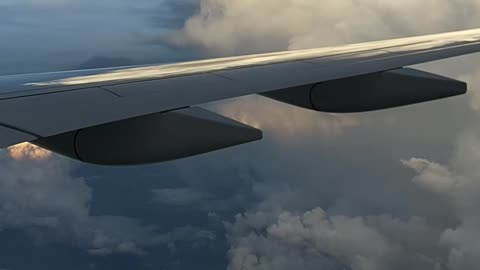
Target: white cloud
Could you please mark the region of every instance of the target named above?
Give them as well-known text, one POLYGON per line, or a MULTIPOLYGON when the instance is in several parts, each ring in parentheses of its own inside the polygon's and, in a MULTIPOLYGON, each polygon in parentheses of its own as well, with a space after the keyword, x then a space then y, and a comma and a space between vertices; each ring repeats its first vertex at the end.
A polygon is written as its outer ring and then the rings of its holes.
MULTIPOLYGON (((480 1, 475 0, 401 1, 389 0, 385 1, 371 0, 364 1, 308 0, 268 0, 264 1, 246 0, 202 0, 199 12, 187 20, 183 28, 172 33, 167 40, 177 46, 192 46, 206 50, 210 55, 227 55, 277 50, 296 49, 357 42, 464 29, 479 26, 480 1), (426 10, 435 10, 435 12, 423 12, 426 10)), ((332 115, 308 111, 259 98, 248 97, 241 99, 236 99, 229 103, 221 104, 219 111, 223 114, 267 131, 273 130, 272 137, 279 138, 317 133, 324 135, 336 136, 344 131, 360 126, 366 117, 347 115, 332 115)))
POLYGON ((413 158, 407 161, 405 160, 401 161, 404 165, 416 171, 419 174, 412 180, 417 184, 429 190, 442 194, 447 193, 453 189, 457 180, 452 176, 449 170, 440 164, 434 163, 424 159, 413 158))
POLYGON ((232 246, 229 252, 230 260, 229 270, 280 269, 317 269, 321 266, 325 269, 347 269, 360 270, 416 268, 427 269, 441 269, 442 263, 441 258, 436 257, 434 240, 438 238, 440 234, 437 230, 430 228, 422 218, 414 217, 406 221, 395 219, 390 216, 352 217, 329 215, 319 207, 301 214, 293 214, 289 212, 281 212, 276 220, 266 219, 265 213, 260 212, 242 215, 237 217, 234 223, 228 226, 230 238, 232 246))
POLYGON ((311 134, 315 134, 329 138, 341 135, 347 130, 358 127, 361 123, 361 118, 351 115, 319 113, 268 99, 260 96, 251 96, 234 99, 228 102, 221 102, 216 109, 219 113, 236 120, 259 129, 271 132, 272 137, 283 141, 304 136, 311 134))
POLYGON ((276 0, 257 1, 253 0, 202 0, 199 13, 186 21, 184 29, 174 34, 172 38, 174 43, 182 45, 193 45, 205 48, 214 54, 226 54, 253 51, 259 51, 288 48, 293 49, 378 39, 380 38, 445 31, 476 26, 480 21, 476 15, 480 12, 480 3, 475 0, 399 1, 388 0, 346 1, 326 0, 322 1, 308 0, 284 0, 280 3, 276 0), (436 12, 424 12, 432 9, 436 12))
POLYGON ((148 254, 148 249, 157 246, 168 246, 177 241, 195 243, 209 241, 215 239, 213 234, 197 228, 185 228, 179 231, 160 233, 156 227, 147 226, 132 218, 117 216, 95 216, 91 214, 90 206, 92 198, 92 190, 87 184, 84 178, 71 176, 76 168, 71 161, 55 156, 42 162, 31 160, 12 160, 6 152, 0 152, 0 231, 7 229, 15 229, 22 230, 33 237, 34 241, 39 245, 57 242, 74 245, 84 249, 92 255, 100 255, 104 256, 118 253, 123 254, 144 255, 148 254))
POLYGON ((455 214, 461 223, 457 227, 445 228, 438 242, 449 249, 448 258, 447 260, 449 269, 470 269, 474 268, 480 264, 480 245, 478 244, 480 241, 480 216, 478 213, 478 206, 480 202, 480 169, 478 165, 480 162, 480 137, 478 131, 470 130, 462 134, 457 141, 455 153, 450 169, 427 160, 413 159, 405 163, 409 167, 414 169, 418 175, 413 180, 413 182, 440 194, 450 203, 455 210, 455 214))
POLYGON ((35 160, 44 160, 50 158, 52 154, 52 152, 32 144, 28 143, 19 143, 21 144, 14 145, 7 148, 7 150, 10 156, 11 157, 16 160, 28 160, 26 159, 35 160))
POLYGON ((266 230, 271 237, 285 242, 290 245, 314 251, 319 251, 339 258, 346 257, 346 259, 353 269, 380 269, 381 258, 386 256, 391 252, 391 248, 385 239, 375 230, 366 225, 362 217, 352 218, 341 216, 328 217, 326 213, 321 209, 317 208, 300 216, 293 216, 288 213, 284 213, 279 216, 278 223, 273 225, 266 230))
POLYGON ((129 218, 93 216, 90 213, 90 204, 92 197, 92 191, 83 178, 70 176, 75 166, 69 161, 55 157, 45 162, 11 160, 2 152, 0 167, 0 229, 20 229, 32 235, 38 244, 52 241, 71 242, 75 245, 89 249, 98 249, 111 250, 111 253, 118 252, 140 254, 140 248, 135 249, 132 247, 149 245, 152 237, 156 235, 153 229, 143 226, 134 220, 129 218))
MULTIPOLYGON (((480 148, 476 134, 464 135, 450 167, 422 159, 407 160, 403 163, 417 173, 410 186, 405 187, 391 179, 382 179, 382 183, 341 174, 327 175, 333 171, 320 164, 336 157, 338 148, 321 148, 318 143, 327 138, 339 139, 347 129, 356 130, 362 124, 373 130, 348 139, 357 143, 358 149, 348 149, 353 154, 336 159, 349 158, 358 163, 378 155, 377 161, 410 142, 437 142, 430 131, 425 131, 425 138, 420 140, 421 129, 431 125, 434 119, 419 126, 402 124, 412 122, 422 115, 395 115, 387 131, 375 130, 386 126, 374 121, 382 118, 321 114, 307 111, 258 97, 241 99, 220 106, 219 110, 227 115, 255 126, 275 131, 275 136, 308 145, 295 153, 284 143, 274 146, 288 150, 267 153, 267 159, 257 150, 251 163, 259 163, 255 172, 262 181, 252 181, 253 189, 260 198, 260 202, 229 226, 228 235, 230 242, 230 269, 318 269, 320 264, 323 268, 384 269, 471 269, 476 266, 479 253, 476 236, 479 223, 476 219, 478 166, 480 148), (456 210, 455 220, 436 223, 426 217, 396 217, 396 207, 413 202, 414 210, 425 206, 417 204, 421 195, 413 194, 415 185, 442 198, 430 211, 446 212, 442 218, 451 219, 450 212, 442 208, 444 200, 456 210), (362 201, 376 211, 392 212, 385 215, 341 214, 337 212, 354 212, 356 197, 362 197, 362 201), (374 134, 400 133, 401 143, 394 140, 399 138, 393 136, 380 143, 374 134), (407 140, 401 134, 417 127, 412 133, 415 139, 407 140), (306 211, 321 202, 331 206, 306 211), (281 207, 300 210, 288 212, 281 207), (291 157, 282 159, 276 153, 291 157), (394 208, 391 201, 397 201, 394 208)), ((278 0, 204 0, 199 15, 192 17, 181 32, 175 34, 172 41, 178 44, 199 46, 214 54, 224 54, 311 47, 466 28, 476 26, 480 9, 477 1, 414 1, 388 1, 284 0, 280 5, 278 0)), ((92 216, 90 210, 91 192, 84 179, 72 177, 73 164, 55 159, 41 166, 30 163, 6 161, 0 165, 0 228, 14 228, 27 230, 40 242, 60 238, 64 241, 72 241, 94 255, 103 256, 118 253, 145 255, 152 246, 166 244, 173 250, 178 241, 210 241, 216 237, 213 233, 195 228, 185 228, 164 234, 133 219, 122 217, 92 216)), ((203 192, 188 188, 155 190, 158 201, 174 205, 194 204, 209 197, 203 192)), ((369 166, 370 170, 386 171, 392 168, 380 162, 369 166)), ((356 173, 363 172, 354 165, 339 170, 357 169, 356 173)), ((211 204, 226 204, 224 199, 211 204)))
POLYGON ((89 204, 91 197, 91 191, 82 178, 71 177, 69 174, 72 165, 66 161, 57 159, 42 163, 13 161, 3 153, 1 153, 0 174, 0 228, 11 227, 26 227, 39 225, 53 228, 58 226, 66 220, 73 223, 85 221, 88 217, 89 211, 89 204))

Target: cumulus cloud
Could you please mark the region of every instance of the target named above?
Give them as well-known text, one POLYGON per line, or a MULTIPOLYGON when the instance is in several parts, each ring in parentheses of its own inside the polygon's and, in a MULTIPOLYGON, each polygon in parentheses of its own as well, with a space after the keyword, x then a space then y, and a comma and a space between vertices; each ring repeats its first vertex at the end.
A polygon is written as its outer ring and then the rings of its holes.
MULTIPOLYGON (((138 231, 144 230, 140 225, 130 226, 129 230, 122 233, 116 232, 117 228, 128 222, 128 219, 116 220, 109 218, 98 218, 90 215, 91 190, 83 178, 77 178, 70 175, 73 168, 71 163, 61 159, 53 159, 48 162, 38 163, 15 161, 10 160, 3 154, 1 163, 0 190, 0 229, 20 229, 32 235, 37 243, 49 242, 53 239, 59 239, 63 242, 73 241, 74 244, 84 247, 112 248, 110 246, 120 246, 126 242, 115 235, 122 235, 126 238, 132 236, 130 228, 134 228, 138 231), (111 241, 99 242, 97 237, 102 234, 111 241)), ((137 241, 137 237, 131 237, 130 241, 137 241)))
MULTIPOLYGON (((474 0, 408 1, 379 1, 375 0, 361 1, 313 1, 285 0, 280 3, 275 0, 260 1, 248 0, 203 0, 197 13, 186 20, 183 28, 170 34, 165 41, 177 46, 190 46, 205 50, 211 55, 228 55, 278 50, 297 49, 351 43, 472 28, 480 25, 480 21, 476 15, 480 12, 480 3, 474 0), (436 10, 424 15, 424 10, 436 10)), ((318 132, 334 136, 362 123, 362 116, 329 115, 310 112, 287 105, 282 105, 260 98, 235 99, 230 104, 221 104, 219 112, 256 127, 262 127, 268 131, 273 129, 272 135, 275 139, 279 136, 318 132)))
POLYGON ((45 160, 50 158, 52 154, 50 151, 29 143, 22 143, 7 148, 8 153, 10 157, 16 160, 24 160, 28 159, 35 160, 45 160))
POLYGON ((37 162, 29 159, 23 160, 12 160, 8 154, 3 151, 0 155, 0 231, 10 229, 21 230, 31 236, 36 243, 40 245, 56 242, 73 245, 86 250, 92 255, 100 255, 104 256, 117 253, 139 255, 148 255, 148 249, 157 246, 168 246, 177 241, 190 242, 194 243, 202 239, 214 239, 213 235, 198 228, 190 228, 183 230, 184 234, 176 232, 160 233, 156 227, 145 225, 133 218, 118 216, 97 216, 91 214, 92 189, 87 185, 85 178, 72 176, 76 168, 73 162, 53 155, 48 162, 37 162))
POLYGON ((441 194, 448 192, 453 189, 456 182, 456 180, 448 169, 441 165, 424 159, 413 158, 409 160, 403 160, 402 163, 406 166, 416 171, 418 174, 413 181, 417 184, 429 190, 431 190, 441 194))
POLYGON ((37 225, 42 227, 53 228, 59 225, 65 220, 74 223, 84 221, 88 216, 88 204, 91 198, 91 191, 82 178, 69 177, 68 173, 71 168, 69 164, 59 160, 52 160, 51 162, 39 163, 13 161, 2 152, 1 160, 0 193, 0 229, 13 227, 26 228, 37 225))
POLYGON ((465 81, 469 83, 470 94, 470 105, 472 109, 478 112, 480 109, 480 69, 476 68, 473 68, 469 73, 461 75, 458 79, 465 81))
POLYGON ((356 270, 420 268, 425 269, 442 269, 442 263, 441 258, 436 257, 435 242, 439 236, 439 231, 429 227, 424 219, 417 217, 413 217, 405 221, 385 215, 380 216, 354 217, 329 215, 322 208, 316 208, 301 214, 282 211, 275 220, 258 218, 266 215, 260 212, 236 216, 235 223, 229 225, 229 232, 231 236, 232 246, 229 252, 230 258, 229 270, 244 269, 318 269, 319 265, 326 269, 351 269, 356 270))
POLYGON ((264 130, 269 131, 274 138, 287 139, 297 136, 303 136, 314 133, 328 137, 340 135, 346 130, 360 126, 361 119, 352 115, 348 115, 320 113, 282 103, 259 96, 251 97, 238 98, 228 102, 221 103, 215 108, 219 113, 251 126, 264 130))
MULTIPOLYGON (((272 137, 285 139, 263 147, 251 155, 256 178, 251 187, 260 200, 227 225, 227 234, 231 247, 229 269, 317 269, 320 265, 325 269, 470 269, 478 265, 477 227, 478 215, 474 210, 480 196, 476 182, 480 174, 477 169, 480 151, 475 133, 467 132, 458 139, 454 157, 449 157, 451 140, 457 131, 478 120, 469 109, 478 110, 478 98, 475 90, 478 64, 469 57, 448 68, 449 61, 441 63, 446 68, 432 68, 471 82, 470 108, 464 100, 425 105, 392 111, 355 116, 312 113, 262 98, 245 97, 216 107, 225 115, 272 132, 272 137), (399 158, 432 154, 441 162, 418 158, 402 160, 401 164, 417 173, 410 182, 398 162, 399 158), (451 122, 449 131, 445 130, 445 122, 451 122), (262 151, 269 151, 269 157, 262 156, 262 151), (295 152, 288 144, 295 144, 295 152), (463 123, 454 119, 465 119, 463 123)), ((198 13, 187 20, 183 28, 167 38, 171 45, 199 47, 212 55, 226 55, 325 46, 480 27, 480 2, 475 0, 405 1, 309 1, 287 0, 283 1, 223 0, 203 0, 198 13)))
POLYGON ((480 176, 480 170, 477 165, 480 161, 480 138, 478 130, 473 129, 462 132, 459 136, 455 145, 454 155, 448 167, 428 160, 414 158, 408 161, 404 161, 405 165, 413 169, 417 174, 413 179, 414 183, 428 190, 444 195, 457 210, 456 213, 461 217, 473 217, 477 216, 476 207, 480 202, 480 183, 477 181, 480 176))
POLYGON ((386 240, 374 230, 367 226, 362 218, 350 218, 338 216, 329 219, 323 210, 318 208, 304 214, 300 217, 285 213, 281 214, 277 223, 267 229, 268 234, 274 238, 283 240, 290 245, 301 246, 308 249, 319 250, 336 257, 346 257, 353 269, 369 269, 378 268, 377 263, 371 261, 371 258, 378 258, 385 257, 390 251, 386 240), (369 246, 364 244, 369 242, 369 246))
POLYGON ((480 220, 477 209, 480 199, 480 183, 478 180, 480 176, 480 170, 477 168, 480 161, 479 149, 480 145, 480 139, 478 132, 468 131, 461 135, 458 140, 454 157, 451 163, 451 169, 447 169, 446 167, 427 160, 417 159, 413 159, 405 163, 409 167, 413 168, 418 174, 413 180, 416 183, 435 192, 442 194, 447 201, 456 209, 455 214, 460 221, 459 225, 455 227, 445 229, 438 242, 449 249, 447 261, 448 269, 471 269, 479 264, 480 249, 478 245, 480 220))
POLYGON ((175 44, 200 46, 215 54, 226 54, 257 51, 304 48, 309 47, 363 41, 389 37, 428 33, 466 28, 478 25, 479 21, 476 15, 480 10, 480 2, 473 0, 441 1, 380 1, 376 0, 360 1, 337 1, 333 0, 317 1, 285 0, 280 3, 275 0, 258 1, 252 0, 201 0, 200 11, 196 15, 187 20, 182 31, 174 33, 170 40, 175 44), (436 10, 426 14, 424 10, 436 10))
MULTIPOLYGON (((449 103, 438 105, 424 105, 431 111, 412 108, 362 116, 318 114, 256 96, 215 106, 222 113, 279 135, 283 141, 266 142, 248 149, 248 153, 229 152, 176 163, 181 176, 193 187, 154 190, 154 200, 171 206, 205 204, 212 211, 224 207, 247 210, 226 226, 230 246, 229 269, 337 269, 471 269, 478 265, 477 199, 478 135, 468 132, 461 139, 452 163, 445 162, 444 135, 455 132, 454 128, 445 129, 446 120, 465 118, 448 118, 446 111, 458 109, 449 103), (417 158, 402 161, 417 174, 411 181, 405 181, 406 176, 397 161, 399 153, 409 153, 405 157, 431 148, 441 159, 439 163, 417 158), (210 174, 221 175, 221 185, 210 174), (199 172, 206 172, 203 180, 198 182, 199 172), (213 193, 223 191, 223 197, 213 193), (323 140, 330 138, 330 145, 323 140), (234 173, 241 177, 230 177, 234 173)), ((198 14, 190 18, 183 29, 169 37, 170 44, 199 47, 214 55, 235 54, 312 47, 469 28, 478 25, 479 3, 473 0, 439 1, 327 1, 271 0, 203 0, 198 14)), ((0 217, 0 228, 24 229, 39 243, 50 241, 73 242, 93 255, 104 256, 117 253, 145 256, 151 247, 165 244, 174 252, 179 242, 186 241, 198 246, 215 238, 215 233, 197 228, 181 228, 165 234, 134 219, 123 217, 93 216, 90 207, 92 192, 83 178, 72 177, 73 164, 54 159, 43 166, 7 161, 1 165, 4 177, 0 177, 0 217)), ((472 73, 467 78, 473 81, 476 76, 472 73)))

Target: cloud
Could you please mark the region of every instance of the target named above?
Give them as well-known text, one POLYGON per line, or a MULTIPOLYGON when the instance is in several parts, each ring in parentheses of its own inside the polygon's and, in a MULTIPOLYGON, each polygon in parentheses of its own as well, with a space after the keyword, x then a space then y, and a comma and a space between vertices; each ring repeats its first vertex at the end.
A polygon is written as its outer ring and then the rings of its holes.
MULTIPOLYGON (((312 112, 259 97, 246 97, 223 104, 213 105, 214 109, 231 117, 266 130, 266 139, 263 143, 223 151, 166 165, 177 169, 180 187, 154 189, 153 199, 171 208, 186 206, 214 212, 210 216, 231 221, 227 227, 230 269, 351 269, 471 269, 477 266, 478 249, 476 242, 478 224, 476 219, 478 148, 476 132, 464 134, 460 140, 453 161, 449 162, 452 138, 469 123, 478 120, 470 115, 464 100, 458 99, 362 115, 335 115, 312 112), (417 175, 407 182, 410 174, 397 160, 414 156, 433 156, 437 162, 415 158, 402 161, 417 175), (229 213, 242 212, 232 221, 229 213)), ((168 41, 172 46, 192 46, 214 55, 235 54, 312 47, 469 28, 478 25, 479 1, 333 1, 265 0, 204 0, 198 14, 191 17, 182 29, 169 36, 168 41)), ((24 230, 40 244, 56 241, 76 245, 95 256, 108 256, 114 254, 145 256, 155 247, 165 245, 174 253, 181 244, 203 247, 216 238, 217 232, 194 227, 181 227, 165 233, 134 218, 94 215, 91 209, 92 191, 83 178, 76 177, 75 164, 51 157, 51 162, 40 165, 27 160, 13 163, 3 156, 0 181, 0 228, 24 230)), ((84 43, 81 32, 60 28, 76 35, 78 39, 62 38, 97 54, 130 57, 111 44, 123 44, 118 38, 98 39, 105 43, 84 43)), ((80 14, 90 14, 82 21, 97 18, 97 26, 107 18, 121 18, 122 22, 114 20, 115 28, 125 31, 135 24, 115 8, 110 15, 92 16, 86 7, 80 14)), ((137 2, 119 4, 115 1, 103 1, 92 6, 92 10, 107 7, 135 8, 137 2)), ((93 59, 87 67, 101 65, 105 59, 93 59)), ((166 25, 181 25, 177 18, 168 18, 166 25)), ((470 81, 476 78, 474 71, 466 70, 466 78, 470 81)), ((470 56, 458 62, 463 68, 468 61, 476 63, 470 56)), ((142 0, 143 11, 156 10, 142 0)), ((15 44, 40 44, 15 40, 15 44)), ((442 70, 459 76, 458 70, 442 70)), ((103 24, 109 35, 113 28, 103 24)), ((163 28, 164 22, 154 22, 163 28)), ((90 55, 77 57, 87 60, 90 55)))
POLYGON ((275 238, 294 246, 301 246, 302 248, 321 251, 336 257, 346 257, 353 269, 373 269, 378 267, 376 262, 371 261, 372 258, 380 258, 385 256, 390 252, 390 248, 384 238, 375 231, 367 226, 362 218, 352 218, 337 216, 329 219, 326 214, 322 209, 318 208, 305 213, 302 217, 294 216, 288 213, 281 214, 278 219, 278 223, 273 225, 267 229, 268 234, 275 238), (369 243, 368 247, 364 243, 369 243))
POLYGON ((58 159, 54 159, 49 162, 35 163, 27 161, 24 162, 10 159, 3 153, 1 154, 0 199, 0 228, 26 228, 38 226, 46 228, 54 228, 62 225, 62 221, 71 224, 79 223, 87 219, 89 210, 88 205, 91 198, 91 191, 82 178, 70 177, 69 172, 72 168, 70 164, 58 159))
POLYGON ((134 241, 138 240, 137 236, 132 234, 132 228, 141 231, 145 230, 139 225, 127 226, 128 222, 134 222, 127 219, 116 220, 111 218, 94 217, 90 215, 91 190, 82 178, 71 177, 72 164, 62 159, 52 158, 49 162, 37 163, 7 160, 3 155, 1 164, 0 189, 0 229, 18 229, 23 230, 32 236, 38 244, 47 243, 55 239, 83 247, 111 248, 111 246, 121 246, 126 243, 124 238, 134 241), (97 237, 101 234, 111 241, 99 242, 97 237), (123 225, 128 227, 127 231, 117 232, 123 225))
POLYGON ((29 143, 22 143, 12 146, 8 147, 7 150, 10 157, 16 160, 28 160, 26 159, 35 160, 45 160, 50 158, 52 154, 50 151, 29 143))
POLYGON ((4 151, 0 155, 0 231, 7 230, 21 230, 31 237, 37 245, 46 245, 50 243, 56 243, 72 245, 83 249, 92 255, 130 254, 142 256, 148 254, 148 249, 160 246, 167 247, 177 241, 185 243, 195 243, 204 239, 214 239, 214 235, 203 230, 192 227, 181 231, 161 232, 155 227, 142 224, 138 219, 120 216, 93 215, 91 210, 92 190, 87 184, 85 178, 72 176, 77 168, 72 161, 54 155, 46 162, 34 162, 28 159, 24 160, 13 160, 4 151))
POLYGON ((464 81, 469 82, 470 98, 470 105, 472 109, 476 111, 480 111, 480 78, 480 69, 476 68, 472 68, 472 69, 469 73, 461 75, 459 79, 464 81))
POLYGON ((170 42, 178 45, 203 47, 213 54, 226 54, 273 50, 293 49, 349 43, 389 37, 402 36, 460 29, 474 26, 479 23, 477 15, 480 10, 480 4, 476 0, 404 1, 400 2, 371 0, 365 1, 314 1, 286 0, 279 3, 275 0, 258 1, 252 0, 205 0, 201 2, 199 12, 186 21, 184 28, 171 36, 170 42), (426 14, 424 10, 436 10, 426 14))
POLYGON ((404 165, 416 171, 419 174, 414 178, 413 182, 420 186, 437 193, 443 194, 448 192, 454 188, 456 182, 453 176, 449 170, 440 164, 434 163, 424 159, 413 158, 407 161, 405 160, 401 161, 404 165))
POLYGON ((260 218, 266 214, 259 212, 251 214, 239 215, 233 224, 229 224, 229 231, 231 238, 232 246, 229 252, 230 260, 229 270, 278 269, 316 269, 320 266, 325 269, 349 269, 358 270, 419 268, 426 269, 442 269, 442 263, 441 258, 436 257, 434 240, 438 240, 439 231, 429 227, 424 219, 417 217, 413 217, 405 221, 386 215, 362 217, 354 217, 330 215, 319 207, 301 214, 294 214, 290 212, 282 211, 275 220, 260 218))
POLYGON ((340 135, 346 130, 358 127, 361 123, 360 116, 320 113, 271 100, 267 98, 259 96, 251 96, 236 99, 218 104, 215 108, 218 112, 226 116, 246 124, 269 132, 272 137, 278 139, 290 139, 294 137, 300 137, 314 133, 320 136, 332 137, 340 135))
POLYGON ((447 261, 448 269, 469 269, 479 264, 480 249, 478 245, 478 240, 480 221, 480 217, 478 214, 477 207, 480 202, 480 184, 478 180, 480 176, 480 171, 477 166, 480 161, 480 156, 478 150, 480 146, 480 139, 478 131, 467 131, 462 134, 457 142, 454 158, 451 162, 451 169, 433 162, 421 159, 412 159, 404 164, 414 169, 418 175, 413 180, 413 182, 433 192, 441 194, 456 211, 454 212, 460 223, 457 227, 445 228, 438 242, 443 246, 449 249, 447 261))
MULTIPOLYGON (((325 269, 470 269, 477 264, 477 215, 473 206, 478 205, 476 180, 480 175, 477 169, 479 149, 475 132, 465 132, 453 147, 452 142, 466 126, 477 125, 478 117, 471 109, 477 109, 476 76, 479 70, 476 57, 471 56, 422 66, 440 73, 470 81, 472 93, 467 97, 360 115, 330 115, 311 112, 258 97, 247 97, 214 106, 221 113, 266 131, 266 142, 248 151, 248 161, 240 164, 252 171, 251 192, 256 200, 226 226, 230 246, 229 269, 316 269, 320 266, 325 269), (405 159, 405 157, 433 156, 438 162, 420 158, 405 159), (406 167, 416 174, 409 182, 406 167), (452 148, 456 153, 451 157, 452 148)), ((174 46, 202 49, 211 55, 226 55, 324 46, 473 28, 479 26, 480 2, 474 0, 438 1, 307 1, 287 0, 283 1, 223 0, 202 0, 198 13, 188 19, 183 29, 173 32, 165 40, 174 46)), ((192 165, 193 176, 207 167, 192 165)), ((218 163, 209 161, 210 167, 219 167, 218 163)))
MULTIPOLYGON (((163 39, 176 47, 192 47, 205 50, 211 55, 226 55, 278 50, 297 49, 358 42, 472 28, 480 25, 480 21, 476 15, 480 12, 480 3, 474 0, 408 1, 399 2, 370 0, 366 1, 313 1, 285 0, 280 4, 275 0, 260 1, 248 0, 202 0, 196 14, 187 19, 183 28, 173 32, 163 39), (423 10, 436 10, 425 15, 423 10)), ((367 117, 348 115, 333 115, 311 112, 258 97, 246 97, 219 105, 219 112, 256 127, 261 127, 267 131, 272 130, 272 136, 277 137, 318 133, 324 135, 336 136, 346 130, 358 127, 367 117)), ((461 78, 468 79, 476 77, 464 74, 473 74, 471 70, 466 71, 461 78)))

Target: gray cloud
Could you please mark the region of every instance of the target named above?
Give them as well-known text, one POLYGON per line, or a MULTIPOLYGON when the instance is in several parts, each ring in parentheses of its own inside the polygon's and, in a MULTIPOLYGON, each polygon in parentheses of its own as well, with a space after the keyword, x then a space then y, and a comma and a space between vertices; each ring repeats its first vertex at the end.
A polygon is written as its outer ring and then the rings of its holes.
POLYGON ((478 167, 480 160, 479 152, 480 140, 478 130, 472 131, 471 130, 460 135, 457 144, 454 157, 449 167, 444 166, 427 160, 419 159, 412 159, 408 161, 403 161, 405 165, 413 169, 417 174, 413 182, 432 192, 440 194, 456 209, 455 214, 460 221, 460 225, 450 228, 446 228, 439 239, 439 243, 449 249, 448 253, 447 266, 451 269, 469 269, 479 264, 478 258, 480 254, 480 250, 477 245, 478 239, 480 220, 477 209, 479 203, 480 193, 480 185, 478 181, 480 174, 478 167))
POLYGON ((214 234, 194 227, 183 228, 170 232, 160 233, 156 227, 142 224, 139 220, 121 216, 99 216, 91 214, 92 189, 86 184, 85 178, 72 176, 76 167, 72 162, 55 156, 47 160, 12 160, 4 150, 0 157, 0 230, 15 229, 21 230, 31 236, 38 245, 45 245, 53 242, 66 243, 83 248, 91 254, 104 256, 118 253, 123 254, 144 255, 148 254, 148 249, 159 246, 167 247, 173 245, 178 241, 195 243, 199 241, 210 241, 215 239, 214 234))
POLYGON ((232 235, 231 262, 229 269, 296 269, 300 267, 304 269, 316 269, 320 266, 326 265, 326 269, 402 269, 412 267, 422 267, 426 269, 442 269, 442 263, 441 258, 436 257, 438 252, 433 241, 438 239, 439 231, 429 227, 425 220, 416 216, 404 221, 387 215, 362 217, 331 216, 319 207, 301 214, 293 214, 289 212, 281 212, 273 222, 262 223, 262 213, 250 214, 237 217, 235 223, 230 225, 230 234, 232 235), (244 235, 243 230, 249 231, 244 235))

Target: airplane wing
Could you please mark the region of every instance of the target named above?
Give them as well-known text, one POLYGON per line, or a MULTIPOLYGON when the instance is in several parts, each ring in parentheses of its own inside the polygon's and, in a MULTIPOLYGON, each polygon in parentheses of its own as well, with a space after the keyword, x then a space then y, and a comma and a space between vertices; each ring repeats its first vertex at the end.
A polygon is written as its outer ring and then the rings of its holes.
POLYGON ((458 95, 466 92, 466 84, 449 78, 402 67, 480 51, 480 28, 464 31, 304 50, 279 52, 169 64, 125 67, 7 76, 0 77, 0 147, 4 148, 22 142, 32 142, 64 155, 90 163, 114 165, 123 165, 156 162, 186 157, 260 139, 261 131, 194 106, 210 102, 252 94, 260 94, 294 105, 319 111, 334 112, 358 112, 389 108, 458 95))

